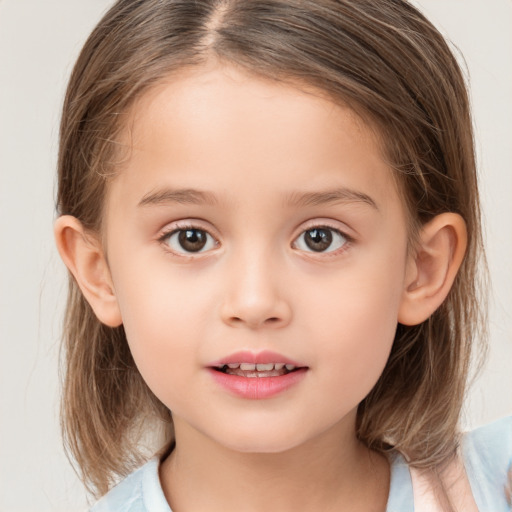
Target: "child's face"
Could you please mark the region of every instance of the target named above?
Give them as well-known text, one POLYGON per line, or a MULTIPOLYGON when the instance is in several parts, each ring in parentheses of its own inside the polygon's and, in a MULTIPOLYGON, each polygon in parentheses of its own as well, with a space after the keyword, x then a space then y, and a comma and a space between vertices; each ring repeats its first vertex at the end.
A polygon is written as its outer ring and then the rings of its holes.
POLYGON ((370 132, 352 111, 296 89, 259 80, 228 67, 182 73, 144 96, 135 106, 126 141, 133 149, 107 194, 106 247, 113 283, 129 344, 139 369, 150 388, 173 412, 178 436, 187 429, 227 447, 243 451, 275 452, 298 446, 325 433, 353 432, 357 405, 373 387, 384 368, 393 341, 408 269, 406 217, 392 177, 370 132), (273 377, 262 376, 227 375, 211 367, 227 363, 255 363, 263 351, 275 352, 261 363, 295 362, 302 369, 281 377, 285 370, 274 370, 273 377))

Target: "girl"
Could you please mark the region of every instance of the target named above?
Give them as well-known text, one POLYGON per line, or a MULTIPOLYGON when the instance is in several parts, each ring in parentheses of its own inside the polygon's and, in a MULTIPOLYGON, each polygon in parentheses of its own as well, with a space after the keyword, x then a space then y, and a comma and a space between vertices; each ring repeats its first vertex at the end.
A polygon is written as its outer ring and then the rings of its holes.
POLYGON ((468 99, 462 75, 445 41, 430 23, 408 3, 398 0, 119 0, 89 37, 72 74, 62 116, 56 237, 59 252, 72 274, 65 327, 66 369, 62 419, 67 443, 91 491, 103 496, 93 511, 122 511, 311 510, 398 511, 423 510, 506 510, 506 472, 512 453, 512 424, 509 419, 460 437, 458 425, 472 348, 478 344, 482 316, 477 268, 481 255, 480 215, 468 99), (164 448, 114 488, 113 484, 149 458, 143 442, 160 428, 164 448))

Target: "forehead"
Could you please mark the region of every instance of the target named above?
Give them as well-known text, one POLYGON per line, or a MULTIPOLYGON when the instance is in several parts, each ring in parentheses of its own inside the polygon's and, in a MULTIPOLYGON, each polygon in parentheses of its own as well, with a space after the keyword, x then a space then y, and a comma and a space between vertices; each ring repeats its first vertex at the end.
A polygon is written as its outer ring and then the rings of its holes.
POLYGON ((174 181, 175 187, 214 188, 222 183, 226 192, 238 190, 238 185, 275 188, 285 195, 294 184, 320 190, 331 184, 334 169, 338 170, 339 186, 352 187, 356 184, 370 191, 394 186, 393 174, 385 162, 379 139, 374 130, 347 106, 330 101, 321 91, 295 84, 266 80, 230 66, 210 65, 205 67, 183 69, 170 75, 140 97, 133 106, 123 134, 122 144, 130 150, 113 183, 122 182, 139 192, 174 181))

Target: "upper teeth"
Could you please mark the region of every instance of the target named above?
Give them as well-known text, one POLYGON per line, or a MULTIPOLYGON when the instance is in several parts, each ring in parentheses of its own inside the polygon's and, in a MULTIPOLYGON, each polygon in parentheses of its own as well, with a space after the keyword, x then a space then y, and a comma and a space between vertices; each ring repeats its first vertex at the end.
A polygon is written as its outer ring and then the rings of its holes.
MULTIPOLYGON (((230 369, 234 369, 239 368, 243 371, 265 371, 280 370, 284 367, 290 371, 295 369, 296 367, 295 365, 282 363, 266 363, 264 364, 260 363, 256 364, 250 363, 229 363, 227 365, 230 369)), ((221 366, 227 366, 225 365, 221 365, 221 366)))

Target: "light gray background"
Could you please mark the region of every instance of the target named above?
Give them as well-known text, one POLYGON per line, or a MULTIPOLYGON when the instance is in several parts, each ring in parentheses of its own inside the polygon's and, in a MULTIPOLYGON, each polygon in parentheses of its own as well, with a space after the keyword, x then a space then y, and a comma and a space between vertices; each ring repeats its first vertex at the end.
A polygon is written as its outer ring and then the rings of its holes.
MULTIPOLYGON (((58 380, 57 359, 61 317, 66 294, 64 269, 53 246, 52 223, 54 216, 55 168, 59 114, 66 81, 79 50, 89 32, 110 4, 111 0, 0 0, 0 366, 0 512, 82 511, 86 506, 85 494, 64 456, 61 446, 58 417, 58 380)), ((487 234, 488 253, 494 289, 490 319, 491 351, 486 369, 469 397, 465 425, 471 427, 512 412, 512 300, 512 200, 512 1, 506 0, 418 0, 417 4, 460 49, 465 56, 470 75, 487 234)))

